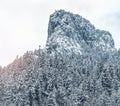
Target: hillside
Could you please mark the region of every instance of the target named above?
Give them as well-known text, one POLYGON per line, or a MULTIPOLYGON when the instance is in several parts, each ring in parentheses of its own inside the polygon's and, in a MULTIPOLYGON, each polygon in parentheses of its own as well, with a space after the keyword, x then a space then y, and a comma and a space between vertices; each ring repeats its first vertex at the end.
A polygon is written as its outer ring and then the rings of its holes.
POLYGON ((24 55, 20 57, 15 59, 12 63, 5 67, 0 69, 0 106, 119 106, 120 104, 120 50, 115 49, 114 41, 110 32, 102 30, 96 29, 94 25, 93 25, 87 20, 81 16, 77 14, 70 13, 63 10, 56 11, 50 16, 48 28, 48 38, 46 43, 46 47, 43 49, 39 48, 38 50, 31 51, 27 51, 24 55))

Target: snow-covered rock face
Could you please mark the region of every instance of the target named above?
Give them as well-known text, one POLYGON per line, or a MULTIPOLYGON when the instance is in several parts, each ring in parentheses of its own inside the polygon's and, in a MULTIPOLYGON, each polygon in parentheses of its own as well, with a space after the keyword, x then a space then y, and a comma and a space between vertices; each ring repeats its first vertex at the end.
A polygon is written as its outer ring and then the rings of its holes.
POLYGON ((106 51, 116 48, 114 46, 114 41, 110 33, 106 31, 95 29, 95 27, 87 20, 76 14, 73 14, 69 12, 67 12, 63 10, 58 10, 60 11, 57 11, 50 16, 48 31, 47 48, 53 51, 54 50, 58 52, 76 53, 80 53, 81 54, 86 48, 94 48, 98 47, 106 51))

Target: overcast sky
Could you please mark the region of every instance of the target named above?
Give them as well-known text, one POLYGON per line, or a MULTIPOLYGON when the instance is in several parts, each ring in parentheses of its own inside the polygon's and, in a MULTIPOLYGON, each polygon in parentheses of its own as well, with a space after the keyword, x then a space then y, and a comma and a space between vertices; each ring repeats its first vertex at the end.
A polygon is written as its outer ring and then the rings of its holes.
POLYGON ((44 46, 47 38, 47 30, 48 26, 49 16, 51 14, 56 10, 61 9, 65 9, 66 11, 70 11, 74 13, 79 14, 88 19, 91 23, 95 25, 96 28, 104 29, 105 30, 109 30, 112 34, 115 41, 115 44, 118 49, 120 46, 120 28, 119 30, 120 24, 120 8, 119 3, 120 5, 120 0, 0 0, 0 65, 4 66, 8 64, 14 60, 16 56, 17 55, 21 56, 22 55, 28 50, 32 50, 37 49, 39 45, 40 45, 44 46))

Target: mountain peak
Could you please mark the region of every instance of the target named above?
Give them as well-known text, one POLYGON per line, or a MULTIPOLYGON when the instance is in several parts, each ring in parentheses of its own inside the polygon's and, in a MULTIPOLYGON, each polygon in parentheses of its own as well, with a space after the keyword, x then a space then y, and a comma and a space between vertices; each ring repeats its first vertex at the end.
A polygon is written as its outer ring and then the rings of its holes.
POLYGON ((48 29, 48 34, 47 47, 55 50, 59 52, 62 52, 63 50, 71 52, 71 51, 77 53, 77 52, 80 53, 87 47, 91 48, 95 48, 97 47, 101 48, 106 51, 116 48, 114 46, 114 41, 111 34, 107 31, 96 29, 88 20, 77 14, 72 14, 74 13, 67 12, 63 10, 57 10, 59 11, 55 11, 50 17, 48 29))

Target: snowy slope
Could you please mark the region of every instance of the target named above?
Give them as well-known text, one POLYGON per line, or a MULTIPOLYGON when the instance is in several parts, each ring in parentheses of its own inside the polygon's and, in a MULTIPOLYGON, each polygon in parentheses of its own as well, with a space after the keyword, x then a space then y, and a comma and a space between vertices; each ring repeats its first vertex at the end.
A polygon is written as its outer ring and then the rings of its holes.
POLYGON ((20 57, 15 59, 12 63, 5 67, 0 67, 0 106, 120 106, 120 50, 116 50, 114 45, 114 41, 111 34, 106 31, 97 29, 87 20, 78 15, 67 12, 63 10, 59 10, 52 14, 50 18, 48 29, 48 37, 47 41, 46 48, 42 49, 40 48, 34 51, 27 51, 24 55, 20 57))
POLYGON ((114 49, 114 42, 112 37, 110 33, 109 32, 97 29, 87 20, 81 16, 77 15, 78 14, 73 14, 69 12, 67 12, 63 10, 58 10, 50 16, 48 31, 48 34, 47 47, 50 51, 51 48, 52 52, 54 50, 58 52, 65 52, 70 53, 82 54, 83 51, 87 48, 100 48, 106 51, 114 49))

